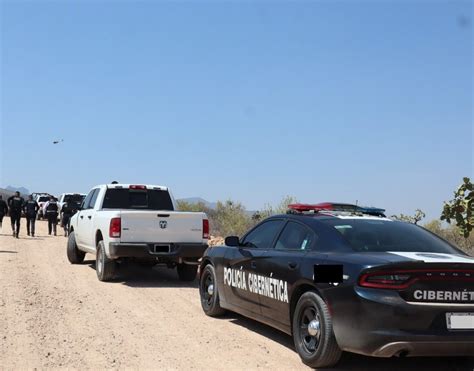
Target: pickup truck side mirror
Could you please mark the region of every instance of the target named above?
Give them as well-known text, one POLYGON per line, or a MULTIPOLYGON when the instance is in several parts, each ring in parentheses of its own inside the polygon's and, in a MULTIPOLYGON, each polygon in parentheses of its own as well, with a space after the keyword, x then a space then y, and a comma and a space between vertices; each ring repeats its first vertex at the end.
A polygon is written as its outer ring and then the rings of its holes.
POLYGON ((238 236, 229 236, 225 238, 225 244, 226 246, 237 247, 240 245, 240 240, 238 236))

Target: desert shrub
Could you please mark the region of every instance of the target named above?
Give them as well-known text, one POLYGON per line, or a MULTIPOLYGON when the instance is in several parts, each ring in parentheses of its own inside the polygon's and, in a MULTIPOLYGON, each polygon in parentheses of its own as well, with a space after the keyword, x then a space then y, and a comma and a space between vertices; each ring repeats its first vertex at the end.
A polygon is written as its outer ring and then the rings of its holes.
POLYGON ((441 219, 449 223, 453 222, 456 226, 458 231, 462 234, 464 238, 468 239, 474 229, 474 185, 468 177, 464 177, 463 182, 454 193, 454 198, 444 204, 441 219))
POLYGON ((247 213, 244 206, 239 202, 237 202, 230 200, 222 202, 218 200, 216 207, 214 221, 216 235, 225 236, 233 235, 242 236, 252 224, 252 218, 247 213))
POLYGON ((264 208, 260 210, 253 214, 252 219, 255 224, 268 217, 279 214, 285 214, 288 209, 288 205, 294 203, 298 202, 295 197, 287 195, 280 201, 278 205, 274 206, 269 204, 265 204, 264 208))
POLYGON ((199 212, 205 212, 208 217, 210 225, 210 231, 211 235, 216 235, 216 221, 216 211, 208 207, 205 203, 201 202, 196 203, 192 203, 180 200, 177 203, 178 210, 182 211, 199 212))
POLYGON ((469 237, 465 238, 460 232, 459 228, 454 225, 445 225, 439 220, 432 220, 424 225, 424 229, 425 228, 436 234, 469 254, 474 256, 474 235, 471 234, 469 237))
POLYGON ((418 224, 421 220, 425 218, 426 214, 421 210, 420 209, 416 209, 414 214, 413 216, 402 214, 396 215, 392 215, 391 218, 401 221, 410 222, 408 223, 418 224))
POLYGON ((224 237, 231 235, 241 236, 250 228, 257 224, 264 219, 275 214, 282 214, 286 212, 288 204, 297 202, 295 198, 291 196, 285 196, 278 205, 274 206, 267 204, 262 210, 255 212, 252 216, 248 213, 242 203, 232 200, 218 201, 215 209, 211 209, 201 202, 195 203, 191 203, 184 201, 177 201, 178 210, 182 211, 205 212, 209 218, 211 231, 211 235, 224 237))

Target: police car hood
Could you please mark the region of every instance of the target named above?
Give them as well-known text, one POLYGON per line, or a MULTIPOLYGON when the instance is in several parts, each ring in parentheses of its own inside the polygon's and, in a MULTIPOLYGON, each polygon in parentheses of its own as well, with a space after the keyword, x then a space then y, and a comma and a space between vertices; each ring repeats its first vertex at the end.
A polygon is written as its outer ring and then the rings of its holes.
MULTIPOLYGON (((404 263, 436 263, 459 264, 472 264, 474 268, 474 258, 466 255, 441 253, 423 252, 404 252, 394 251, 392 252, 357 252, 346 254, 342 260, 348 263, 352 263, 371 266, 404 263)), ((333 260, 336 256, 332 256, 333 260)))

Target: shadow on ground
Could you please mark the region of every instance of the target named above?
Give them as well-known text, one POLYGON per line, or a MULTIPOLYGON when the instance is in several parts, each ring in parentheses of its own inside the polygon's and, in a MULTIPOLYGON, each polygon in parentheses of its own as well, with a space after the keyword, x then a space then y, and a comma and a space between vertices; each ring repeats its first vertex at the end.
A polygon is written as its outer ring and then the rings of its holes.
POLYGON ((0 253, 8 253, 15 254, 18 252, 14 251, 2 250, 0 250, 0 253))
MULTIPOLYGON (((155 267, 140 265, 136 263, 123 263, 118 266, 117 277, 110 283, 119 283, 131 287, 154 288, 177 288, 181 287, 190 288, 198 288, 198 280, 191 282, 183 282, 179 280, 176 269, 171 269, 164 266, 155 266, 155 267)), ((88 260, 83 262, 89 265, 89 267, 95 270, 95 260, 88 260)))
MULTIPOLYGON (((349 371, 380 370, 387 371, 410 370, 440 370, 463 371, 474 371, 474 358, 433 357, 397 358, 382 358, 368 357, 345 352, 336 367, 329 369, 320 369, 318 370, 349 371)), ((177 288, 181 287, 192 288, 198 288, 198 281, 190 282, 180 282, 176 270, 160 266, 148 267, 132 263, 127 263, 119 267, 117 278, 110 284, 122 284, 130 287, 161 288, 177 288)), ((295 352, 293 342, 291 337, 271 327, 229 311, 223 318, 231 323, 245 328, 282 345, 290 351, 295 352)), ((91 269, 95 270, 95 260, 84 261, 91 269)), ((199 295, 196 290, 196 300, 199 300, 199 295)))
MULTIPOLYGON (((349 353, 344 353, 336 367, 328 369, 318 369, 321 370, 344 371, 382 370, 387 371, 410 370, 440 370, 463 371, 474 371, 474 358, 433 357, 383 358, 370 357, 349 353)), ((234 313, 229 312, 222 318, 229 319, 231 323, 241 326, 260 335, 268 338, 284 346, 295 353, 293 342, 291 337, 273 328, 234 313)))

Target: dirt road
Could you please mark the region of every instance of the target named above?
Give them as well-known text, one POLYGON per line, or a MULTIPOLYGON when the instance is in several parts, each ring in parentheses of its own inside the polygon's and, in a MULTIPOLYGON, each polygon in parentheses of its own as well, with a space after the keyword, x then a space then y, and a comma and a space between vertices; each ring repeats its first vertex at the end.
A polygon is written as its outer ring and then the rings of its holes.
MULTIPOLYGON (((202 313, 196 284, 184 284, 179 282, 174 272, 165 268, 145 269, 131 266, 123 270, 121 280, 111 283, 101 283, 96 279, 93 257, 87 256, 85 264, 72 266, 67 262, 65 250, 66 238, 47 236, 45 222, 37 222, 37 238, 30 238, 22 231, 18 240, 11 237, 8 222, 6 219, 0 237, 0 369, 49 368, 95 369, 152 368, 181 369, 305 369, 293 349, 291 338, 275 330, 233 314, 228 315, 222 319, 211 319, 202 313)), ((473 369, 469 360, 444 360, 440 362, 431 359, 401 360, 381 360, 345 355, 339 369, 448 369, 473 369)))

